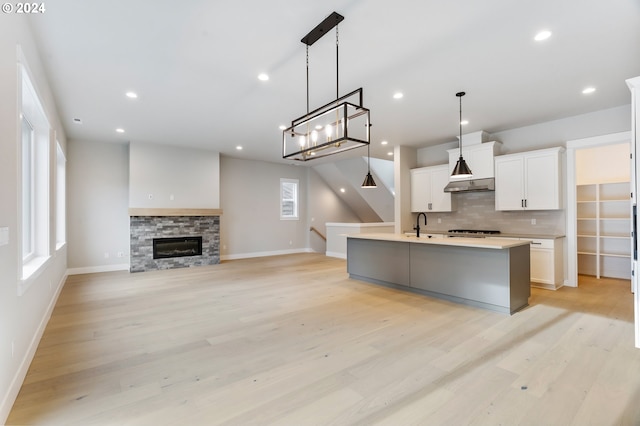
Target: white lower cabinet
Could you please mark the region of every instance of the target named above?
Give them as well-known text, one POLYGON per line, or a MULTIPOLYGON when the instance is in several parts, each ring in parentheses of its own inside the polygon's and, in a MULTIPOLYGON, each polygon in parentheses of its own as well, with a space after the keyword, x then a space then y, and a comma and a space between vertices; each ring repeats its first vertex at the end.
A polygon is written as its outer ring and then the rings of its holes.
POLYGON ((523 238, 520 240, 529 240, 531 244, 530 249, 531 280, 534 286, 550 289, 556 289, 562 287, 564 279, 562 258, 563 254, 563 238, 551 239, 531 239, 523 238))
POLYGON ((564 282, 563 259, 563 250, 564 238, 558 238, 548 239, 504 237, 491 237, 494 238, 503 238, 530 241, 530 279, 533 287, 537 287, 554 290, 563 286, 564 282))

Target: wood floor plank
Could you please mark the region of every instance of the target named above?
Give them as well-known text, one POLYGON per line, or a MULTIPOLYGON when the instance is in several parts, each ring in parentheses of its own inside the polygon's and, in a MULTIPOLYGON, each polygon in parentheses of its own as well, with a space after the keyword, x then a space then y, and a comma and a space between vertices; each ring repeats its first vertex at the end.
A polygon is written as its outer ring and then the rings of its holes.
POLYGON ((8 420, 8 425, 253 425, 490 424, 640 424, 640 351, 633 347, 633 300, 628 281, 580 276, 580 288, 532 289, 529 308, 510 316, 349 279, 344 261, 314 253, 230 261, 212 266, 131 274, 123 271, 69 276, 8 420))

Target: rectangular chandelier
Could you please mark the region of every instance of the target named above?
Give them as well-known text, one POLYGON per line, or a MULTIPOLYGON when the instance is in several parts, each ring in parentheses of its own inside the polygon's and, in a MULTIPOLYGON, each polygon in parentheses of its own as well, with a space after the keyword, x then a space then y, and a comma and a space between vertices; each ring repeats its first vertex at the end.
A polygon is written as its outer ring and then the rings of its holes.
POLYGON ((369 145, 370 141, 370 110, 362 106, 362 87, 352 92, 292 121, 291 126, 283 131, 283 158, 301 161, 306 161, 369 145))
POLYGON ((291 126, 283 131, 283 158, 300 161, 306 161, 342 152, 363 146, 369 146, 370 138, 370 111, 363 106, 363 89, 360 88, 344 96, 339 97, 339 56, 338 25, 345 18, 337 12, 333 12, 305 36, 300 41, 306 45, 307 58, 306 67, 307 99, 307 113, 291 122, 291 126), (336 99, 321 107, 311 111, 309 107, 309 47, 329 32, 332 28, 336 28, 336 99))

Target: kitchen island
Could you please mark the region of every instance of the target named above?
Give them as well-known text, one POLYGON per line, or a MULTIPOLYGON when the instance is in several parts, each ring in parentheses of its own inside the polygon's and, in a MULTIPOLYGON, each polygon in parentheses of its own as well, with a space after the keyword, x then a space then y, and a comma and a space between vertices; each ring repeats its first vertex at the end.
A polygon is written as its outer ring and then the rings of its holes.
POLYGON ((351 278, 405 290, 504 313, 512 314, 527 306, 530 293, 530 249, 528 241, 476 238, 433 238, 391 234, 360 234, 347 236, 347 269, 351 278))

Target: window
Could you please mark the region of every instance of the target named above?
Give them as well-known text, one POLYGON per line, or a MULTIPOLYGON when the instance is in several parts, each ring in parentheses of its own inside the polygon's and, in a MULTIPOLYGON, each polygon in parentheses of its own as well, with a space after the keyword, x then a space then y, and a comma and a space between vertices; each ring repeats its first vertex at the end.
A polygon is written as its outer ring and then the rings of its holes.
POLYGON ((50 255, 50 227, 49 223, 51 214, 49 197, 50 189, 50 151, 51 131, 47 117, 25 66, 20 63, 20 103, 21 109, 20 113, 21 133, 19 142, 21 159, 19 163, 21 168, 21 180, 20 184, 21 208, 21 251, 23 262, 22 281, 19 295, 24 292, 31 282, 24 281, 33 275, 46 262, 50 255))
POLYGON ((280 181, 280 216, 281 220, 298 220, 298 180, 292 179, 286 179, 282 178, 280 181))
POLYGON ((66 171, 66 159, 58 141, 57 144, 57 150, 56 159, 57 163, 56 178, 56 248, 58 249, 63 246, 66 241, 66 171))
POLYGON ((23 114, 21 122, 22 132, 21 136, 22 154, 22 254, 23 262, 29 262, 34 256, 34 212, 33 208, 34 200, 34 169, 33 165, 34 159, 32 154, 33 152, 34 128, 23 114))

